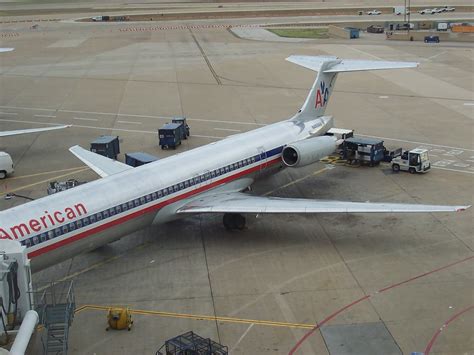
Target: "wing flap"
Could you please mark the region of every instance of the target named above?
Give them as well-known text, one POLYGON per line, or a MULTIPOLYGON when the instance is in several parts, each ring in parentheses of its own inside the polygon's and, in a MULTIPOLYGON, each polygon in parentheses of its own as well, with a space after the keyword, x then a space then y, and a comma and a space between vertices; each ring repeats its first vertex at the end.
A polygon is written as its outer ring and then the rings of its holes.
POLYGON ((70 148, 69 147, 69 151, 75 155, 79 159, 87 165, 101 177, 105 177, 119 173, 129 170, 134 168, 130 166, 117 161, 95 153, 89 151, 77 145, 70 148))
POLYGON ((253 196, 242 193, 232 193, 209 196, 203 198, 194 200, 179 209, 176 213, 271 213, 275 214, 282 213, 390 213, 443 212, 452 212, 461 211, 471 206, 426 205, 418 204, 384 203, 358 202, 334 201, 302 199, 253 196))

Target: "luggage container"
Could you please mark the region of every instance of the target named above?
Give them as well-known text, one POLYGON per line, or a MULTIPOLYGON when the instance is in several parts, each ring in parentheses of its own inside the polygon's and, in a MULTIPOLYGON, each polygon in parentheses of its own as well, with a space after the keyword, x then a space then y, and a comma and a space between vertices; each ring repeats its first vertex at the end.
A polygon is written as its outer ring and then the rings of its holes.
POLYGON ((190 136, 190 128, 186 121, 186 117, 175 117, 174 119, 173 117, 172 123, 177 123, 182 125, 181 130, 181 139, 188 139, 186 138, 190 136))
POLYGON ((345 140, 343 146, 343 158, 347 160, 350 163, 354 162, 357 163, 365 163, 371 166, 379 164, 384 158, 384 154, 385 148, 383 144, 383 140, 367 138, 353 137, 345 140))
POLYGON ((118 136, 108 136, 104 135, 99 137, 91 143, 90 147, 90 151, 107 157, 113 159, 117 160, 117 156, 120 152, 118 136))
POLYGON ((142 152, 135 152, 131 153, 126 153, 125 156, 125 163, 133 167, 136 167, 150 163, 154 161, 158 160, 158 158, 152 155, 142 152))
POLYGON ((181 138, 182 134, 181 129, 181 124, 175 123, 168 123, 158 130, 159 142, 161 149, 169 148, 176 149, 177 146, 181 144, 181 138))

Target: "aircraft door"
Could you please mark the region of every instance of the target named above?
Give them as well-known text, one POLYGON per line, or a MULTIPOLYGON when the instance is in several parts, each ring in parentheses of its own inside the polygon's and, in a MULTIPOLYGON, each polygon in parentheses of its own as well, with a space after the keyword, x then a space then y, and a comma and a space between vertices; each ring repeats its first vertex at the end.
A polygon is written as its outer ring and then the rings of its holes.
POLYGON ((267 161, 266 163, 267 156, 265 148, 262 146, 257 148, 259 157, 260 167, 260 171, 263 171, 267 166, 267 161))

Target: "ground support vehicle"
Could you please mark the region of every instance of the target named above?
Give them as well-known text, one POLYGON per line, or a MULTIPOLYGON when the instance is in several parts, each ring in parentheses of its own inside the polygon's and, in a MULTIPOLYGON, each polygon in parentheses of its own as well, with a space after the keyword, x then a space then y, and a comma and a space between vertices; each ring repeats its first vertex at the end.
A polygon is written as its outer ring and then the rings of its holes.
POLYGON ((48 183, 47 193, 50 195, 58 192, 67 190, 75 187, 85 183, 86 182, 80 182, 74 179, 68 179, 70 180, 60 182, 56 181, 52 181, 48 183))
POLYGON ((186 121, 186 117, 175 117, 174 119, 173 117, 172 123, 177 123, 182 125, 181 130, 182 138, 180 139, 188 139, 186 138, 190 136, 190 128, 186 121))
POLYGON ((174 123, 167 123, 162 127, 158 130, 159 142, 161 149, 166 149, 170 148, 174 149, 181 144, 182 130, 182 124, 174 123))
POLYGON ((384 27, 379 25, 371 25, 367 27, 367 32, 370 33, 384 33, 384 27))
POLYGON ((439 36, 429 35, 431 36, 425 36, 424 38, 424 42, 427 43, 439 43, 440 41, 439 36))
POLYGON ((11 157, 8 153, 4 152, 0 152, 0 179, 2 179, 6 178, 7 174, 12 174, 14 171, 13 162, 11 157))
POLYGON ((120 153, 119 138, 118 136, 110 136, 102 135, 90 144, 90 151, 107 157, 113 159, 117 160, 117 155, 120 153))
POLYGON ((392 159, 392 170, 395 172, 403 171, 407 171, 413 174, 418 172, 419 173, 425 173, 430 170, 431 166, 427 149, 422 149, 417 148, 409 151, 404 151, 401 156, 392 159))
POLYGON ((379 10, 373 9, 375 10, 368 11, 367 14, 368 15, 381 15, 381 12, 379 10))

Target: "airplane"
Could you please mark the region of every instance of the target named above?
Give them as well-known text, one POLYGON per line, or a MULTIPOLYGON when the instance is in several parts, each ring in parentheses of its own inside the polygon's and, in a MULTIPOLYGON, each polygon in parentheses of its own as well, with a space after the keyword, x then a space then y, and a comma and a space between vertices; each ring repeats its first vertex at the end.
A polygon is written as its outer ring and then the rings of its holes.
POLYGON ((419 63, 407 62, 348 60, 331 57, 293 56, 286 58, 291 62, 319 73, 301 109, 292 118, 244 133, 233 135, 221 140, 135 168, 88 151, 78 146, 71 147, 70 151, 97 173, 101 179, 0 212, 0 239, 16 240, 25 246, 34 272, 118 239, 137 230, 153 225, 166 222, 189 215, 211 213, 223 214, 223 224, 228 230, 243 229, 245 225, 245 214, 311 213, 446 212, 463 211, 471 206, 425 205, 417 204, 354 202, 254 196, 246 192, 255 180, 278 172, 285 168, 294 168, 311 164, 332 153, 336 147, 336 138, 324 134, 333 126, 333 118, 324 114, 338 73, 370 70, 415 68, 419 63))

